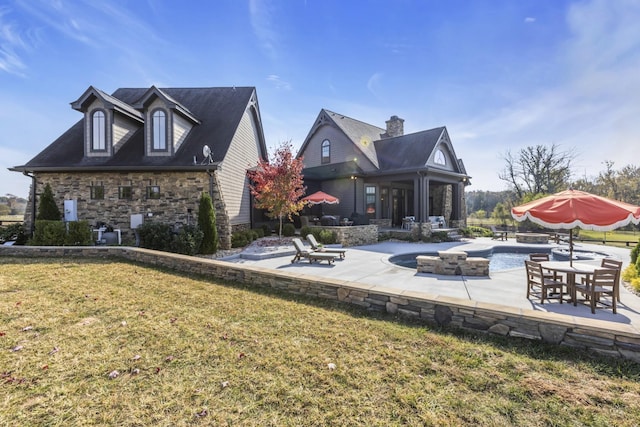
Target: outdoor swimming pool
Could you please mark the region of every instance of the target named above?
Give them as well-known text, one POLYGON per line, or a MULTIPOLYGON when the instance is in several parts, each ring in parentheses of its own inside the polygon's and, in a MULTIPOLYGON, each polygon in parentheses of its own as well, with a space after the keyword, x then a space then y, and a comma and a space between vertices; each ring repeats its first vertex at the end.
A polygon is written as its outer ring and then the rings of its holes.
MULTIPOLYGON (((490 272, 500 271, 524 267, 524 261, 528 259, 530 253, 549 253, 551 261, 564 261, 568 260, 568 253, 566 256, 561 252, 553 250, 535 250, 529 249, 525 252, 523 248, 501 247, 479 251, 468 251, 468 257, 482 257, 490 259, 489 268, 490 272)), ((399 266, 413 269, 417 268, 416 257, 420 255, 439 256, 435 252, 433 253, 412 253, 396 255, 389 258, 389 262, 399 266)), ((574 259, 591 259, 604 258, 608 256, 606 253, 594 252, 590 252, 574 250, 574 259)))

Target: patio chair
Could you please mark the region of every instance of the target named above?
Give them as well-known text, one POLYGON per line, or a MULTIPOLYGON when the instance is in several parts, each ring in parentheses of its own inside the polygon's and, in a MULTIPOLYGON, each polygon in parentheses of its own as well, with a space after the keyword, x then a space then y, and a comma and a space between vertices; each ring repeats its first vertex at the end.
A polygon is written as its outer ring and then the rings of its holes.
POLYGON ((619 287, 621 277, 621 273, 623 262, 619 261, 608 258, 603 258, 601 262, 601 267, 607 269, 611 269, 616 270, 617 274, 616 281, 618 284, 616 295, 617 302, 620 302, 620 285, 619 287))
MULTIPOLYGON (((546 262, 550 261, 550 257, 548 253, 530 253, 529 256, 529 260, 539 263, 546 262)), ((544 271, 543 267, 544 276, 549 279, 556 280, 562 280, 562 277, 556 272, 544 271)))
POLYGON ((296 249, 296 253, 294 257, 291 261, 292 264, 304 258, 309 260, 309 263, 325 261, 327 261, 329 265, 334 262, 337 255, 326 253, 320 252, 316 252, 312 250, 307 249, 299 238, 294 238, 293 243, 296 249))
POLYGON ((307 234, 306 238, 310 245, 313 251, 323 253, 339 254, 340 259, 345 259, 346 249, 334 248, 329 248, 321 247, 315 238, 314 234, 307 234))
POLYGON ((492 239, 495 240, 503 240, 503 241, 507 240, 507 231, 501 231, 497 230, 495 226, 491 226, 490 228, 493 234, 492 239))
MULTIPOLYGON (((592 314, 595 314, 595 310, 598 304, 608 307, 608 304, 603 303, 600 298, 604 295, 611 296, 611 306, 614 314, 616 314, 616 297, 619 285, 618 274, 617 270, 611 269, 596 269, 593 274, 583 279, 582 284, 575 284, 575 291, 581 293, 589 300, 592 314)), ((575 297, 574 302, 574 306, 578 304, 575 297)))
POLYGON ((569 286, 563 282, 545 277, 541 264, 529 260, 525 260, 525 264, 527 277, 527 298, 529 299, 531 295, 539 295, 541 300, 541 304, 544 304, 544 300, 558 299, 562 305, 563 301, 564 289, 569 286))

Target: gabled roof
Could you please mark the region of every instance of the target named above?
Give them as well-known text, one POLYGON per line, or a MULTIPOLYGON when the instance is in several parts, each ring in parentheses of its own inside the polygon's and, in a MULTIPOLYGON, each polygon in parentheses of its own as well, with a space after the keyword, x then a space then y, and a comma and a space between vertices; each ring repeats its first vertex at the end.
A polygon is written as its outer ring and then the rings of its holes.
MULTIPOLYGON (((162 93, 183 106, 201 121, 190 130, 187 137, 174 156, 149 157, 145 156, 144 143, 144 131, 142 125, 112 157, 84 157, 84 119, 79 121, 25 165, 12 168, 12 170, 23 171, 103 170, 186 169, 194 168, 193 158, 197 155, 198 165, 202 159, 202 149, 205 144, 211 148, 214 163, 220 162, 224 159, 244 113, 255 95, 255 87, 213 88, 162 88, 162 93)), ((114 104, 131 106, 141 99, 150 89, 146 88, 120 88, 111 95, 107 95, 91 87, 76 103, 82 103, 83 98, 92 94, 103 96, 114 104)), ((259 131, 259 142, 262 152, 266 154, 266 145, 262 131, 261 123, 258 123, 259 131)))
POLYGON ((324 165, 304 168, 305 179, 323 180, 354 175, 384 175, 428 170, 450 176, 466 176, 464 165, 457 157, 450 141, 446 127, 443 126, 427 130, 395 137, 387 137, 386 129, 371 125, 328 110, 322 109, 298 154, 301 156, 314 135, 323 126, 332 126, 340 130, 353 145, 363 153, 376 166, 375 170, 365 172, 358 167, 350 164, 350 162, 324 165), (446 166, 440 166, 431 159, 439 146, 449 159, 446 166))
POLYGON ((84 112, 87 107, 96 99, 100 99, 106 106, 140 121, 144 120, 141 112, 137 110, 132 106, 92 86, 90 86, 79 99, 71 103, 72 108, 79 111, 84 112))
POLYGON ((326 109, 322 109, 318 116, 303 145, 298 152, 302 153, 308 144, 312 136, 320 127, 329 123, 333 124, 344 133, 347 138, 362 152, 365 157, 369 159, 374 166, 378 168, 378 161, 376 151, 374 147, 373 142, 381 138, 381 136, 386 130, 340 114, 326 109))
POLYGON ((162 90, 154 86, 150 87, 142 97, 134 103, 134 107, 140 110, 145 109, 154 99, 159 98, 163 100, 168 106, 170 108, 177 111, 185 117, 195 123, 199 123, 199 121, 189 110, 189 109, 162 90))
POLYGON ((445 129, 444 127, 438 127, 433 129, 391 138, 383 139, 375 142, 375 146, 378 153, 378 157, 380 164, 380 170, 392 170, 415 169, 424 167, 439 141, 445 129))

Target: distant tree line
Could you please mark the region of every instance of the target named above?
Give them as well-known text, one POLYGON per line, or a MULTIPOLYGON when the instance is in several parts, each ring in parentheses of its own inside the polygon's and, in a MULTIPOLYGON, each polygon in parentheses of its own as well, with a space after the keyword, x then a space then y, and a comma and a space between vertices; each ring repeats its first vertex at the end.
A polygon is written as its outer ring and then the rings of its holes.
POLYGON ((506 167, 498 174, 499 178, 507 183, 508 190, 496 192, 488 191, 469 191, 465 192, 467 213, 470 217, 499 219, 504 220, 509 217, 510 207, 570 188, 585 191, 640 206, 640 167, 630 164, 619 169, 615 169, 614 161, 603 161, 604 169, 597 176, 574 179, 572 163, 576 156, 574 150, 563 151, 556 145, 547 146, 541 145, 526 147, 515 153, 507 152, 503 157, 506 167))

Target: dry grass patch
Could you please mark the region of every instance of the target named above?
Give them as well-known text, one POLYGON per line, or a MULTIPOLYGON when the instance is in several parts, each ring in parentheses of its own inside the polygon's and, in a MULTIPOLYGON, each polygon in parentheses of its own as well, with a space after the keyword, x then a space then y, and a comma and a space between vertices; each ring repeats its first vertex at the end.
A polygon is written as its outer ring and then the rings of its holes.
POLYGON ((326 425, 638 425, 640 421, 640 373, 636 364, 588 358, 568 350, 524 341, 507 341, 438 331, 332 303, 214 283, 128 263, 72 260, 22 261, 0 259, 0 425, 239 425, 274 426, 326 425))

